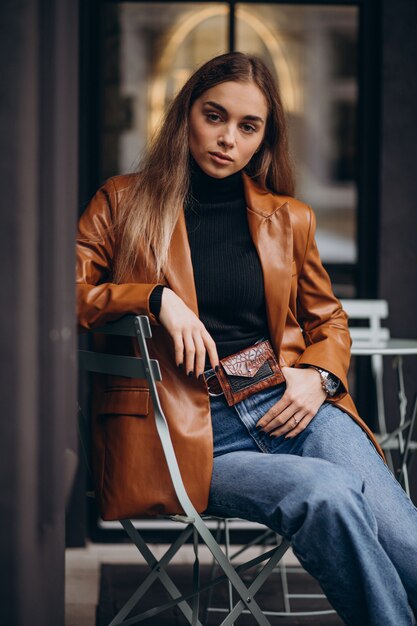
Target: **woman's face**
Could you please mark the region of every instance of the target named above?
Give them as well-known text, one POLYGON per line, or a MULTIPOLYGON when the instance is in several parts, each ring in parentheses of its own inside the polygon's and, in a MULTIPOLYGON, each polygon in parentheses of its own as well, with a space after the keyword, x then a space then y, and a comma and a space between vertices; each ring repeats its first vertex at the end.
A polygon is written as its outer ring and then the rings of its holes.
POLYGON ((189 142, 190 152, 202 170, 207 174, 216 178, 224 178, 244 168, 262 142, 265 132, 268 109, 266 100, 260 89, 252 82, 229 81, 217 85, 205 91, 193 104, 190 111, 189 128, 189 142))

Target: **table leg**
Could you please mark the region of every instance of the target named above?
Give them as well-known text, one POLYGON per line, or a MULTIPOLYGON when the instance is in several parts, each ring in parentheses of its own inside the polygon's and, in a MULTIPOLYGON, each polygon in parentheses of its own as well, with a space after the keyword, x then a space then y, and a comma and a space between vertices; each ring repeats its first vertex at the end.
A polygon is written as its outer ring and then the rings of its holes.
POLYGON ((403 357, 400 355, 395 358, 394 364, 397 370, 398 391, 399 405, 400 419, 398 436, 400 459, 400 477, 403 477, 404 483, 404 488, 407 494, 410 495, 408 471, 407 468, 405 456, 405 443, 403 433, 403 429, 406 419, 407 405, 408 403, 405 391, 403 364, 403 357))
POLYGON ((407 437, 405 445, 403 459, 398 478, 400 482, 402 481, 404 472, 407 471, 408 473, 408 454, 411 446, 412 440, 412 436, 417 416, 417 392, 415 392, 411 419, 407 422, 409 430, 408 431, 407 437))
MULTIPOLYGON (((383 356, 379 354, 373 354, 371 357, 371 361, 372 371, 375 383, 377 407, 378 431, 384 440, 388 434, 387 431, 385 413, 384 393, 383 376, 383 356)), ((387 463, 392 472, 395 473, 395 470, 392 457, 391 450, 387 449, 384 451, 387 463)))

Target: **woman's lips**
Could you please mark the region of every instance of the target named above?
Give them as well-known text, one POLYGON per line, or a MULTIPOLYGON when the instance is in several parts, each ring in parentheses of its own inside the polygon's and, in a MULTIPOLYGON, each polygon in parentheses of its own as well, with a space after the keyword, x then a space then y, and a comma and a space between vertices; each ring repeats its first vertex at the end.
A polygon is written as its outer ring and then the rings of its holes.
POLYGON ((209 152, 210 156, 218 163, 224 164, 234 161, 227 155, 223 155, 222 157, 222 153, 214 152, 209 152))

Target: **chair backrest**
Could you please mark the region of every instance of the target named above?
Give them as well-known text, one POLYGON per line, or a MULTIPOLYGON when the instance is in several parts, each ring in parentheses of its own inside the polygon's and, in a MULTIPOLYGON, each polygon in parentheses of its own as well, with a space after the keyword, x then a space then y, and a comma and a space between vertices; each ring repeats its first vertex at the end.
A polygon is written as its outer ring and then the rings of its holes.
MULTIPOLYGON (((148 373, 145 366, 143 358, 108 354, 85 350, 79 350, 79 362, 80 368, 97 373, 122 376, 130 378, 147 378, 148 373)), ((122 318, 103 327, 97 328, 90 331, 99 334, 108 334, 120 336, 128 336, 137 337, 138 333, 134 322, 140 324, 141 336, 145 338, 151 337, 151 332, 147 316, 134 316, 130 315, 122 318)), ((159 363, 155 360, 150 359, 150 363, 154 380, 161 381, 162 379, 159 363)), ((140 346, 142 352, 145 341, 140 346)))
POLYGON ((354 320, 358 322, 353 325, 349 324, 349 329, 352 339, 355 344, 363 344, 370 343, 375 344, 382 343, 390 338, 390 332, 388 328, 382 327, 381 321, 388 317, 388 304, 386 300, 355 299, 341 299, 342 305, 349 317, 349 321, 354 320), (362 321, 363 325, 358 323, 362 321))
MULTIPOLYGON (((97 373, 135 378, 145 378, 149 387, 149 391, 154 410, 156 427, 162 446, 177 498, 189 519, 198 515, 186 491, 181 475, 169 431, 168 424, 161 405, 156 385, 156 381, 162 381, 162 376, 158 361, 150 358, 146 340, 152 337, 151 327, 147 315, 126 315, 118 320, 89 331, 93 333, 135 337, 137 341, 141 357, 116 355, 86 350, 78 350, 80 369, 97 373)), ((86 429, 80 428, 80 435, 82 436, 86 429)))

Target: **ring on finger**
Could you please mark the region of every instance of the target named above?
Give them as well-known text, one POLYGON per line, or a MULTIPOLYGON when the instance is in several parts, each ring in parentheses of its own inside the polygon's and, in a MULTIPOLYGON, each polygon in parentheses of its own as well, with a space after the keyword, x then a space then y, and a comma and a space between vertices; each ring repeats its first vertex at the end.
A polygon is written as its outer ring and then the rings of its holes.
POLYGON ((300 420, 296 420, 298 419, 294 416, 293 415, 293 419, 295 423, 294 427, 295 429, 298 424, 300 420))

